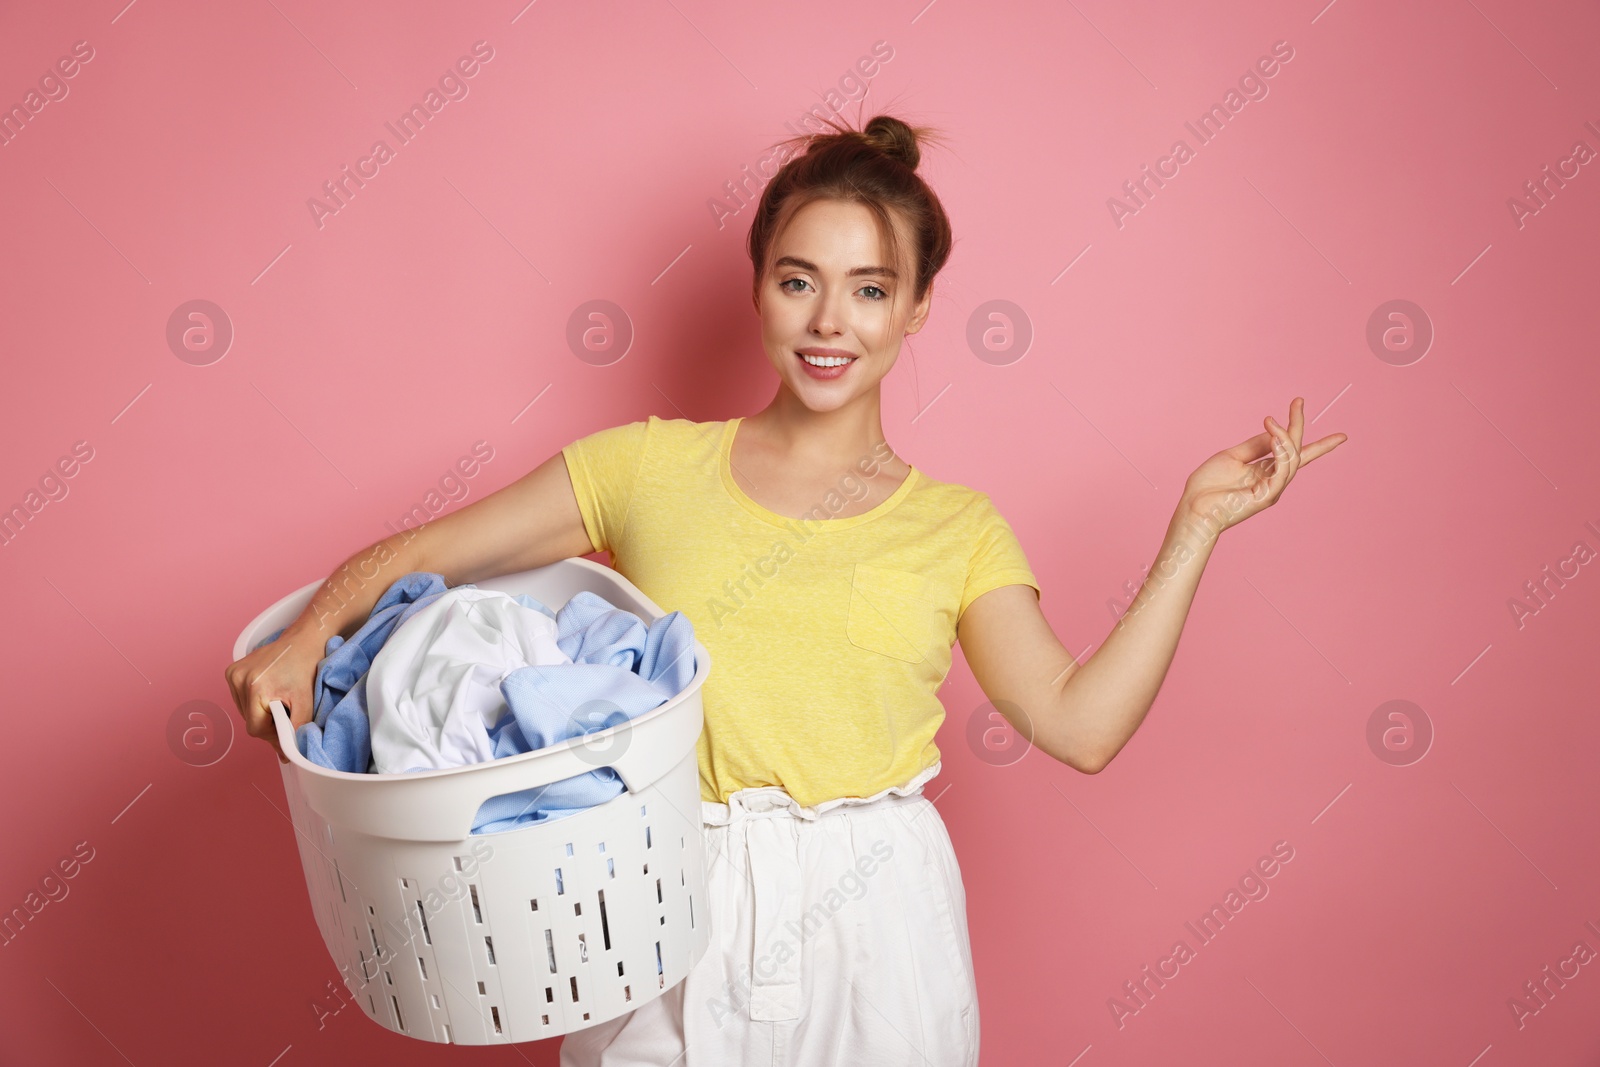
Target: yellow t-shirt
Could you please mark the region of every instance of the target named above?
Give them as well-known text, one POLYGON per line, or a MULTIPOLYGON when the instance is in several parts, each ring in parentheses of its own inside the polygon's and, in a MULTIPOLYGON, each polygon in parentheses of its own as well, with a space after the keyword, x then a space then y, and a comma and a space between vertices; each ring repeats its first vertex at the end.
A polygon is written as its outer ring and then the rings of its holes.
MULTIPOLYGON (((941 757, 934 738, 945 712, 936 694, 951 665, 958 618, 978 595, 1009 583, 1039 587, 1012 529, 983 493, 933 479, 914 468, 892 495, 864 514, 827 519, 865 491, 852 470, 802 520, 781 516, 753 501, 733 480, 728 456, 740 418, 704 423, 652 417, 585 436, 562 448, 587 533, 596 550, 609 550, 613 567, 666 611, 682 611, 713 658, 702 692, 705 725, 697 746, 702 799, 722 803, 737 789, 778 784, 804 806, 844 796, 867 796, 905 783, 941 757)), ((862 474, 875 469, 870 455, 857 464, 862 474)))

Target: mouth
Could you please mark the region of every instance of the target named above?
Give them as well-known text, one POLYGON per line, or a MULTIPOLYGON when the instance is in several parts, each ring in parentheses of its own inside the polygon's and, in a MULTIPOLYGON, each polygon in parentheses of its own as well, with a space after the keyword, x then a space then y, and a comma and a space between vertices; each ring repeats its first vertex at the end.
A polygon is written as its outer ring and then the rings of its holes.
POLYGON ((796 351, 795 356, 809 376, 819 380, 830 380, 841 377, 860 357, 828 357, 805 354, 796 351))

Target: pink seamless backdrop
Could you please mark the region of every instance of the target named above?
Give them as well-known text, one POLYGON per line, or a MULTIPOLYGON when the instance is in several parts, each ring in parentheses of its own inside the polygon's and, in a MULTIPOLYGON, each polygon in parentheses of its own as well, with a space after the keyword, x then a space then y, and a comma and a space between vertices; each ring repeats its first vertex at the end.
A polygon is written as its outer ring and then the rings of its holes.
POLYGON ((1077 4, 600 2, 217 5, 112 1, 0 11, 0 102, 10 112, 81 41, 93 54, 0 148, 4 219, 0 507, 20 506, 79 441, 93 454, 0 544, 6 698, 0 910, 22 909, 73 849, 93 856, 0 945, 0 1064, 555 1064, 557 1041, 472 1052, 402 1038, 327 1000, 337 972, 316 931, 273 755, 239 729, 217 731, 222 759, 199 767, 168 744, 169 721, 190 700, 235 712, 222 677, 236 634, 259 610, 382 536, 480 439, 494 448, 464 500, 482 499, 586 432, 652 415, 712 420, 758 411, 775 387, 749 302, 748 205, 729 192, 811 108, 893 112, 946 133, 923 164, 957 234, 929 319, 883 385, 884 427, 897 450, 934 477, 987 491, 1014 527, 1043 586, 1042 610, 1080 660, 1098 647, 1152 560, 1188 472, 1306 397, 1306 440, 1344 431, 1349 442, 1301 472, 1277 506, 1223 535, 1161 692, 1140 732, 1098 777, 981 737, 990 710, 959 656, 944 690, 943 773, 930 785, 960 856, 980 990, 984 1064, 1584 1065, 1600 1052, 1600 896, 1595 659, 1600 498, 1593 433, 1600 127, 1595 7, 1577 3, 1077 4), (479 42, 493 54, 409 144, 384 129, 479 42), (633 339, 609 364, 568 344, 570 318, 593 299, 618 305, 633 339), (1186 930, 1281 841, 1293 855, 1206 945, 1186 930), (175 310, 210 300, 232 326, 231 346, 180 359, 166 337, 175 310), (1188 128, 1277 46, 1293 53, 1204 145, 1188 128), (1432 734, 1423 757, 1368 742, 1374 712, 1399 699, 1432 734), (307 204, 383 137, 395 152, 337 212, 317 218, 307 204), (1432 343, 1369 344, 1369 321, 1395 299, 1432 343), (1182 938, 1195 956, 1141 999, 1126 990, 1182 938), (1124 191, 1182 138, 1194 151, 1150 196, 1124 191))

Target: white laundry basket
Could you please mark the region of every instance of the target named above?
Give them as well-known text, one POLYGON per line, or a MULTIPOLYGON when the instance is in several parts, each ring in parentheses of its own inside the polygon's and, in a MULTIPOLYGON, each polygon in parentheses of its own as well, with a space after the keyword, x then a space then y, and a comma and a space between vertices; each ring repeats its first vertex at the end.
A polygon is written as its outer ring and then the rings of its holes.
MULTIPOLYGON (((639 1007, 683 980, 708 946, 710 931, 696 749, 702 722, 701 689, 711 665, 706 648, 695 640, 696 669, 690 685, 663 705, 618 726, 533 752, 464 767, 407 774, 353 774, 321 768, 300 755, 281 703, 272 707, 280 744, 289 760, 281 769, 311 904, 326 945, 361 1011, 390 1030, 423 1040, 464 1045, 533 1041, 596 1025, 639 1007), (478 807, 490 797, 552 783, 603 766, 613 767, 627 787, 616 798, 577 814, 500 833, 469 834, 478 807)), ((589 590, 651 622, 666 614, 625 577, 592 561, 572 557, 539 569, 474 583, 480 588, 528 594, 557 611, 578 591, 589 590)), ((252 621, 235 641, 235 660, 297 617, 322 583, 316 581, 283 598, 252 621)))

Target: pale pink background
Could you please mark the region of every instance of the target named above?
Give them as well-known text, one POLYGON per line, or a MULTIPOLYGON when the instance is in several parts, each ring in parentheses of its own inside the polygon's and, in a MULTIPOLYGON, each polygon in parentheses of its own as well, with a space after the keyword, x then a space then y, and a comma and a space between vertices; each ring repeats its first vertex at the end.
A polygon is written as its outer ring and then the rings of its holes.
POLYGON ((389 1034, 348 1008, 319 1029, 311 1004, 336 974, 314 925, 272 755, 241 731, 216 765, 187 766, 165 741, 173 709, 195 699, 233 708, 221 676, 237 632, 263 607, 377 538, 480 438, 496 448, 468 500, 505 485, 582 433, 651 415, 712 420, 758 411, 773 391, 748 299, 747 208, 718 228, 707 205, 880 40, 894 48, 865 100, 947 132, 925 165, 958 235, 928 326, 884 385, 884 425, 896 448, 933 476, 988 491, 1014 526, 1043 585, 1043 610, 1074 653, 1091 654, 1154 553, 1188 472, 1306 397, 1309 439, 1342 430, 1349 443, 1301 473, 1278 506, 1226 534, 1204 578, 1174 663, 1144 727, 1104 774, 1087 778, 1033 751, 1011 767, 982 762, 964 740, 985 699, 959 659, 945 691, 944 772, 931 786, 961 857, 980 989, 984 1064, 1592 1064, 1600 1053, 1600 966, 1590 964, 1519 1030, 1506 1001, 1600 926, 1595 642, 1600 581, 1587 566, 1520 629, 1507 603, 1580 540, 1599 547, 1594 318, 1600 174, 1593 162, 1520 229, 1506 202, 1600 123, 1593 5, 1309 3, 725 4, 712 2, 226 5, 114 1, 0 13, 0 103, 15 103, 79 39, 96 55, 0 156, 4 217, 0 503, 9 509, 80 439, 95 456, 0 554, 5 603, 2 910, 17 906, 80 840, 95 857, 0 954, 0 1062, 23 1064, 555 1063, 557 1042, 467 1053, 389 1034), (455 101, 319 231, 305 204, 478 39, 496 53, 455 101), (1120 1030, 1107 1004, 1280 839, 1296 850, 1270 888, 1120 1030), (1144 210, 1117 228, 1105 204, 1280 39, 1295 56, 1144 210), (180 362, 164 341, 169 314, 195 297, 220 304, 237 332, 230 352, 209 367, 180 362), (567 316, 592 298, 622 305, 638 332, 624 360, 597 368, 567 348, 567 316), (1417 302, 1437 330, 1425 359, 1392 367, 1366 347, 1368 315, 1395 297, 1417 302), (1391 698, 1420 704, 1437 735, 1420 763, 1391 767, 1367 747, 1367 718, 1391 698), (1019 304, 1037 332, 1024 359, 996 367, 967 348, 967 318, 993 298, 1019 304))

